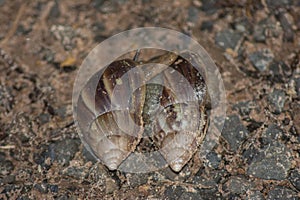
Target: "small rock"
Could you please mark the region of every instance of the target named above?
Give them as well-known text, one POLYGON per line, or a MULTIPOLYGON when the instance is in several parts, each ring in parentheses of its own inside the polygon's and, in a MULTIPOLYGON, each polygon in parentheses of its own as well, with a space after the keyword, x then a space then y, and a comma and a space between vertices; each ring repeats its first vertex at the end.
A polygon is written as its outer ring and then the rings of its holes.
POLYGON ((235 32, 231 29, 227 29, 217 33, 216 38, 215 36, 215 41, 217 45, 221 47, 221 48, 225 50, 229 48, 233 49, 234 50, 238 43, 241 39, 242 38, 242 34, 237 32, 235 32))
POLYGON ((263 133, 262 137, 262 141, 263 145, 266 145, 274 142, 279 140, 282 136, 283 135, 283 131, 277 126, 274 124, 272 124, 268 126, 267 130, 263 133))
POLYGON ((188 14, 187 21, 192 22, 194 23, 198 21, 198 18, 199 12, 197 8, 193 6, 190 6, 188 9, 188 14))
POLYGON ((223 190, 226 191, 230 192, 234 194, 242 194, 244 193, 249 189, 250 185, 247 179, 246 178, 238 177, 230 177, 228 181, 223 185, 223 190))
POLYGON ((202 31, 207 30, 208 31, 212 31, 213 29, 213 25, 215 24, 211 21, 203 21, 200 28, 202 31))
POLYGON ((219 155, 214 152, 211 152, 206 155, 206 159, 208 160, 208 166, 213 168, 216 169, 217 169, 221 161, 221 156, 219 155))
POLYGON ((250 147, 245 150, 242 154, 244 160, 245 160, 247 164, 250 164, 254 158, 259 153, 258 149, 253 146, 255 145, 251 145, 250 147))
POLYGON ((241 122, 238 116, 236 115, 231 115, 226 118, 226 119, 224 127, 222 131, 222 136, 226 139, 229 144, 232 151, 237 151, 237 150, 242 142, 245 140, 248 135, 248 131, 247 130, 241 122))
POLYGON ((234 110, 238 110, 240 114, 242 117, 247 116, 249 116, 250 112, 254 109, 256 108, 256 106, 254 102, 252 101, 244 101, 236 103, 233 107, 234 110))
POLYGON ((295 169, 291 171, 288 180, 289 178, 289 180, 300 192, 300 169, 295 169))
POLYGON ((11 173, 11 172, 14 168, 14 166, 12 162, 8 160, 4 160, 0 162, 0 174, 3 175, 7 175, 11 173))
POLYGON ((289 169, 290 169, 291 165, 291 160, 290 155, 291 155, 289 151, 284 145, 280 144, 279 145, 278 141, 267 146, 260 150, 258 154, 256 155, 251 163, 248 168, 247 173, 249 175, 251 175, 262 179, 273 180, 283 180, 287 177, 289 169))
POLYGON ((249 55, 249 59, 253 65, 256 69, 262 72, 266 70, 269 66, 270 64, 273 60, 274 56, 270 49, 264 49, 260 51, 257 51, 249 55))
POLYGON ((297 193, 292 190, 285 187, 277 186, 275 188, 269 191, 268 195, 267 200, 299 200, 299 196, 298 198, 297 193))
POLYGON ((79 139, 66 139, 62 141, 56 141, 56 142, 49 145, 49 150, 50 158, 57 161, 61 164, 64 165, 68 165, 70 161, 75 155, 75 153, 79 151, 79 147, 80 143, 81 143, 79 139))
POLYGON ((270 73, 270 79, 276 82, 282 83, 287 77, 288 79, 291 74, 291 70, 289 66, 287 65, 282 61, 275 61, 271 63, 269 67, 270 73))
POLYGON ((169 186, 167 187, 166 188, 166 189, 164 193, 164 197, 166 197, 168 199, 179 199, 184 191, 186 190, 180 186, 169 186))
POLYGON ((50 191, 54 193, 58 193, 58 185, 50 185, 49 187, 50 191))
POLYGON ((133 188, 146 184, 148 182, 148 178, 152 178, 150 177, 154 174, 150 173, 145 173, 147 174, 141 173, 131 173, 129 174, 130 173, 126 174, 126 177, 128 181, 128 184, 133 188))
POLYGON ((56 0, 49 13, 48 17, 51 21, 51 19, 56 19, 60 16, 59 1, 56 0))
POLYGON ((43 183, 41 184, 36 184, 35 183, 34 188, 40 192, 40 193, 44 193, 44 194, 48 193, 48 184, 47 183, 43 183))
POLYGON ((217 10, 218 9, 217 4, 218 0, 201 0, 202 2, 201 10, 208 14, 214 14, 217 10))
POLYGON ((47 113, 43 113, 38 116, 38 120, 41 125, 48 123, 50 119, 50 115, 47 113))
POLYGON ((92 27, 92 31, 95 33, 103 32, 105 30, 105 26, 102 22, 96 21, 98 22, 93 23, 92 27))
POLYGON ((249 200, 265 200, 264 196, 263 195, 260 191, 250 191, 249 194, 248 194, 246 199, 249 200))
POLYGON ((292 26, 293 25, 291 21, 287 20, 289 19, 284 12, 279 12, 279 15, 278 13, 277 17, 279 20, 281 24, 282 28, 284 32, 283 41, 292 42, 294 41, 294 32, 292 26))
POLYGON ((281 113, 284 106, 285 100, 285 92, 282 90, 278 89, 274 89, 274 91, 268 95, 268 100, 270 104, 269 105, 270 110, 275 114, 279 114, 281 113))
POLYGON ((236 30, 240 32, 245 33, 252 34, 253 30, 253 26, 252 24, 247 17, 244 17, 240 19, 236 19, 238 20, 233 24, 234 28, 234 30, 236 30))
POLYGON ((89 169, 83 166, 78 167, 76 166, 72 166, 70 167, 69 167, 63 170, 63 174, 64 174, 68 176, 72 177, 78 180, 83 179, 87 176, 88 172, 89 169))
POLYGON ((278 31, 276 28, 276 21, 272 18, 265 18, 267 19, 263 19, 257 23, 254 27, 254 31, 253 36, 255 41, 258 42, 265 42, 268 36, 269 37, 278 37, 279 35, 278 31))

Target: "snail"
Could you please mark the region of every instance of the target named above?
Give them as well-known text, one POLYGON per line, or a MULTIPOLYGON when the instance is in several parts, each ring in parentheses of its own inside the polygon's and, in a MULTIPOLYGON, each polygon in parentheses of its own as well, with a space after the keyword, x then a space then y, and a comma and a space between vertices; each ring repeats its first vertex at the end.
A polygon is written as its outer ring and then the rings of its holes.
POLYGON ((204 125, 205 127, 205 104, 207 93, 205 82, 201 75, 188 60, 177 54, 170 52, 157 56, 146 61, 138 61, 138 52, 133 59, 123 59, 114 61, 105 68, 93 75, 81 91, 78 101, 78 109, 79 125, 86 131, 82 133, 81 137, 86 143, 90 151, 99 159, 111 170, 116 170, 121 163, 133 152, 134 152, 141 141, 141 138, 146 136, 150 138, 156 148, 169 165, 174 172, 179 172, 192 157, 203 140, 205 136, 204 125))

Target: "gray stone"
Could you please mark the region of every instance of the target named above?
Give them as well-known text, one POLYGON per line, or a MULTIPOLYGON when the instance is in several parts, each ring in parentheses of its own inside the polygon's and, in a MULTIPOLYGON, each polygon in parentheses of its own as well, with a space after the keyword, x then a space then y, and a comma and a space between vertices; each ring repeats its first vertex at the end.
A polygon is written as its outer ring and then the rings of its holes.
POLYGON ((229 144, 232 151, 236 151, 239 147, 241 143, 245 140, 248 135, 248 132, 244 125, 241 122, 238 116, 236 115, 231 115, 226 118, 224 127, 222 131, 222 135, 226 140, 229 144))
POLYGON ((191 5, 188 9, 188 15, 187 19, 189 22, 193 22, 194 23, 198 21, 199 11, 196 7, 192 6, 191 5))
POLYGON ((300 169, 295 169, 291 171, 288 180, 289 178, 289 180, 300 192, 300 169))
POLYGON ((64 165, 68 165, 70 161, 75 155, 75 153, 79 151, 79 147, 80 143, 81 143, 79 139, 66 139, 64 140, 55 142, 55 143, 50 144, 48 150, 50 159, 58 161, 60 164, 64 165))
POLYGON ((234 31, 232 29, 228 29, 217 33, 215 39, 216 44, 222 48, 222 49, 226 50, 228 48, 235 49, 235 48, 242 37, 242 34, 234 31))
POLYGON ((299 200, 299 196, 298 198, 297 193, 292 190, 285 187, 277 186, 275 188, 269 191, 268 195, 267 200, 299 200))
POLYGON ((212 31, 213 29, 213 25, 215 24, 211 21, 203 21, 200 28, 202 31, 207 30, 208 31, 212 31))
POLYGON ((254 102, 252 101, 241 101, 243 102, 239 102, 233 106, 234 111, 235 110, 238 110, 241 116, 248 116, 252 110, 256 108, 256 106, 254 102))
POLYGON ((234 194, 241 194, 245 193, 250 186, 248 180, 242 177, 230 177, 228 181, 224 184, 223 188, 224 190, 234 194))
POLYGON ((165 191, 164 194, 165 197, 171 199, 178 199, 180 198, 182 194, 185 190, 183 187, 177 186, 173 187, 175 186, 168 186, 165 191))
POLYGON ((266 38, 265 33, 265 27, 257 25, 254 27, 254 31, 253 36, 256 42, 265 42, 266 38))
POLYGON ((59 18, 61 14, 60 12, 59 5, 59 1, 56 0, 54 5, 52 7, 48 16, 49 19, 53 19, 53 20, 58 18, 58 16, 59 18))
POLYGON ((82 166, 76 167, 78 166, 71 166, 63 170, 63 174, 74 178, 78 180, 83 179, 87 176, 88 172, 89 169, 86 167, 82 166))
POLYGON ((291 168, 291 159, 290 155, 291 155, 290 151, 283 145, 276 142, 266 146, 262 149, 259 152, 254 158, 253 160, 249 166, 247 172, 248 175, 251 175, 262 179, 273 180, 283 180, 287 177, 289 169, 291 168))
POLYGON ((150 179, 153 174, 151 173, 145 173, 147 174, 141 173, 128 173, 127 175, 126 173, 126 178, 128 182, 129 185, 134 188, 135 187, 136 187, 146 184, 148 180, 149 177, 150 179))
POLYGON ((247 164, 250 164, 255 157, 258 153, 258 150, 253 144, 243 152, 242 155, 247 164))
POLYGON ((267 19, 263 19, 257 23, 254 27, 254 31, 253 36, 255 41, 258 42, 265 42, 267 38, 267 37, 266 33, 271 34, 268 36, 277 37, 278 37, 278 30, 276 30, 276 22, 271 18, 265 18, 267 19))
POLYGON ((275 61, 270 64, 269 68, 271 79, 271 80, 276 82, 283 83, 285 79, 289 78, 291 74, 292 71, 291 68, 282 61, 275 61))
POLYGON ((201 10, 208 14, 212 14, 216 12, 217 10, 217 5, 216 7, 218 0, 202 0, 202 3, 201 10))
POLYGON ((254 52, 253 53, 248 56, 250 57, 248 57, 251 62, 256 69, 262 72, 263 71, 264 71, 268 68, 270 64, 273 60, 274 56, 270 49, 264 49, 263 50, 254 52))
POLYGON ((282 136, 283 132, 279 127, 274 124, 270 124, 272 125, 269 125, 266 131, 265 130, 262 136, 262 142, 264 145, 272 143, 275 141, 278 141, 282 136))
POLYGON ((206 158, 208 162, 208 166, 213 168, 216 169, 217 169, 221 161, 221 156, 215 153, 215 152, 211 152, 207 154, 206 157, 206 158))
POLYGON ((269 105, 270 110, 275 114, 279 114, 281 113, 284 106, 285 100, 285 92, 282 90, 278 89, 274 89, 273 92, 268 95, 268 100, 270 104, 269 105))
POLYGON ((14 168, 14 166, 12 162, 8 160, 4 160, 0 162, 0 175, 7 175, 11 173, 11 172, 14 168))

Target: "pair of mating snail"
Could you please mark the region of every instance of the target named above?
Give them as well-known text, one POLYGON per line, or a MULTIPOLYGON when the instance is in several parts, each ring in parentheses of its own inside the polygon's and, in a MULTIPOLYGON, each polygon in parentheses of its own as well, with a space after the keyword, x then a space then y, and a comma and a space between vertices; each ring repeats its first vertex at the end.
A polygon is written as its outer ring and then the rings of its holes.
POLYGON ((82 90, 78 100, 78 117, 87 131, 83 133, 81 137, 87 144, 92 153, 106 165, 111 170, 115 170, 132 152, 136 151, 141 142, 142 138, 146 137, 152 142, 154 147, 162 156, 174 172, 179 172, 191 158, 205 137, 205 102, 207 95, 207 89, 203 78, 198 70, 186 59, 181 56, 171 52, 152 58, 147 61, 137 61, 138 52, 133 59, 123 59, 115 61, 110 64, 105 68, 93 75, 82 90))

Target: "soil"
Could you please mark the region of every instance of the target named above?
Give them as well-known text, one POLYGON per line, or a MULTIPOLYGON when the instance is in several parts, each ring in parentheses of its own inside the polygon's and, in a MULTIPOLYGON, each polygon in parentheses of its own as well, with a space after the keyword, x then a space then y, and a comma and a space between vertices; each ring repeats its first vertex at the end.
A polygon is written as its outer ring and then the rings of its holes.
POLYGON ((300 199, 300 49, 300 0, 250 0, 246 1, 228 0, 177 0, 173 1, 125 0, 26 1, 14 0, 0 0, 0 199, 173 199, 300 199), (82 62, 89 52, 99 43, 113 35, 132 28, 150 26, 165 27, 185 33, 199 42, 210 55, 218 67, 225 86, 227 98, 227 117, 219 142, 204 160, 195 156, 179 174, 168 168, 145 174, 132 174, 109 170, 95 159, 83 146, 74 125, 72 109, 72 91, 77 72, 82 62))

